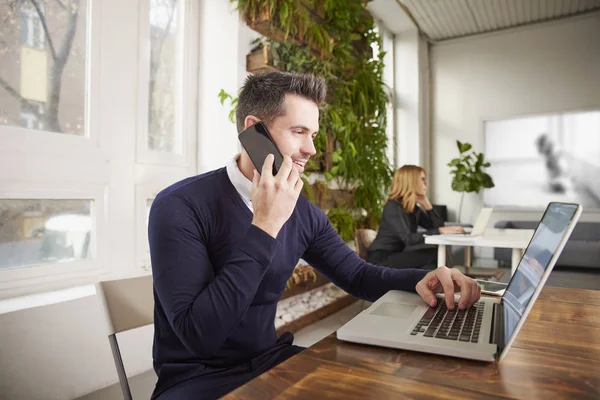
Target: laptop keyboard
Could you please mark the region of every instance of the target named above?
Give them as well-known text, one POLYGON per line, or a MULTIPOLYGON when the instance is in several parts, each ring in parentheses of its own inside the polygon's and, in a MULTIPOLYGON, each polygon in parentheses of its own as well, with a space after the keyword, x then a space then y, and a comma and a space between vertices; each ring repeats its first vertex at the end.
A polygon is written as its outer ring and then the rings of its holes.
POLYGON ((459 310, 456 302, 453 310, 448 310, 445 301, 438 301, 437 307, 431 307, 417 324, 411 333, 411 335, 421 334, 425 337, 432 337, 450 340, 456 340, 466 342, 478 342, 483 315, 484 305, 481 301, 475 304, 467 310, 459 310))

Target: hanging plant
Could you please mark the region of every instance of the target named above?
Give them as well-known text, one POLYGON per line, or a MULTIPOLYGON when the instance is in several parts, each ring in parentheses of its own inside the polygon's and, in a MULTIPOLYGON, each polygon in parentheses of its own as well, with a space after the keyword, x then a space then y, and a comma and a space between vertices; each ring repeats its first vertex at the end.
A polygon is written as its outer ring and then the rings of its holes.
MULTIPOLYGON (((328 212, 331 222, 345 239, 352 237, 350 230, 358 226, 376 229, 379 223, 386 193, 392 178, 392 170, 386 154, 387 141, 386 130, 386 107, 390 98, 388 89, 383 82, 384 52, 372 50, 382 48, 381 40, 377 32, 372 18, 359 0, 229 0, 234 3, 249 26, 268 37, 254 44, 269 47, 274 67, 288 72, 311 73, 325 78, 328 85, 328 101, 320 115, 320 132, 315 141, 317 156, 311 160, 307 170, 322 172, 327 181, 335 181, 339 187, 351 192, 352 203, 334 207, 328 212), (353 212, 353 209, 365 209, 367 214, 353 212)), ((230 101, 235 107, 234 98, 222 91, 221 102, 230 101)), ((316 197, 311 189, 309 199, 314 202, 316 197)))

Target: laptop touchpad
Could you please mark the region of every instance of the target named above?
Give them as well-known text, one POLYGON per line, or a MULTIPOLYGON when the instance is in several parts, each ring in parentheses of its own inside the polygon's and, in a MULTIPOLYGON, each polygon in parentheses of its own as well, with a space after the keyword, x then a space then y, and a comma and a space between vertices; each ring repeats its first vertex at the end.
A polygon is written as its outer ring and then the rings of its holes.
POLYGON ((408 317, 415 309, 418 306, 414 305, 401 304, 393 303, 383 303, 373 310, 370 314, 373 315, 377 315, 389 317, 402 318, 408 317))

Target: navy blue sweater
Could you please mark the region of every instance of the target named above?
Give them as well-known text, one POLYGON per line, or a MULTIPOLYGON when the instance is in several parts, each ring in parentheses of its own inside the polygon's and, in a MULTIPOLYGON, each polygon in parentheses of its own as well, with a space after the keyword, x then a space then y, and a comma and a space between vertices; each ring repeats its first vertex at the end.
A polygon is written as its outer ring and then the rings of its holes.
POLYGON ((416 284, 427 272, 419 270, 397 270, 371 265, 362 260, 342 240, 332 227, 324 213, 301 195, 294 211, 275 239, 250 223, 253 216, 228 178, 226 168, 207 173, 183 180, 163 190, 155 199, 149 216, 149 238, 155 293, 155 333, 153 355, 158 381, 154 396, 173 386, 190 379, 206 379, 206 384, 231 368, 255 360, 260 360, 263 355, 277 353, 290 344, 290 339, 277 338, 274 322, 277 303, 299 259, 303 259, 341 288, 356 297, 373 301, 392 289, 414 291, 416 284))

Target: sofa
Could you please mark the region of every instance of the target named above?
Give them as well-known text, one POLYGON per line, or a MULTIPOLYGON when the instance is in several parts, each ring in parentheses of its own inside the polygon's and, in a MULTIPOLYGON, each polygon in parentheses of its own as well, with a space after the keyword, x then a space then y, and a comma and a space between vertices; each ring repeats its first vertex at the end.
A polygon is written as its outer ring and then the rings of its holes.
MULTIPOLYGON (((575 267, 600 268, 600 222, 579 222, 575 227, 557 262, 556 266, 565 267, 575 267)), ((540 221, 498 221, 494 226, 495 228, 506 229, 535 229, 540 221)), ((499 266, 504 267, 510 266, 511 260, 511 249, 506 249, 496 248, 494 251, 494 259, 498 260, 499 266)))

